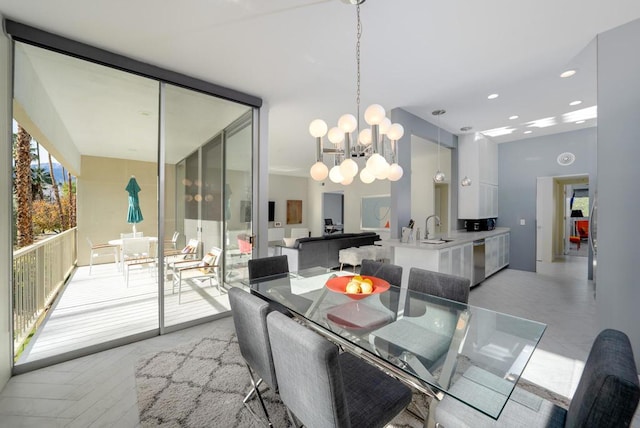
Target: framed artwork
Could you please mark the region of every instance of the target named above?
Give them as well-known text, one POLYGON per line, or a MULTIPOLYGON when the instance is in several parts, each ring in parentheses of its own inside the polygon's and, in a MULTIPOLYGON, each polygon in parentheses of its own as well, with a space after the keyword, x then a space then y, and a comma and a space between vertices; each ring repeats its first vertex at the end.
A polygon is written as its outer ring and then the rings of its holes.
POLYGON ((376 195, 374 196, 363 196, 361 200, 361 230, 383 230, 389 228, 390 210, 390 195, 376 195))
POLYGON ((287 224, 298 224, 302 223, 302 200, 287 200, 287 209, 286 214, 287 220, 287 224))

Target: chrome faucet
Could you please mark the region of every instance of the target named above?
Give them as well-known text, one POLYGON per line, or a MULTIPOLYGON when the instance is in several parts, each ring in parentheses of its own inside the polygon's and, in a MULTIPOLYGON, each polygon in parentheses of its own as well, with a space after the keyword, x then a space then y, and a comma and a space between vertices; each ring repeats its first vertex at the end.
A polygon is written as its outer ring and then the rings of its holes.
POLYGON ((429 239, 429 234, 428 223, 431 218, 435 218, 435 222, 434 233, 435 235, 435 227, 440 226, 440 218, 436 215, 434 214, 427 217, 425 223, 425 239, 429 239))

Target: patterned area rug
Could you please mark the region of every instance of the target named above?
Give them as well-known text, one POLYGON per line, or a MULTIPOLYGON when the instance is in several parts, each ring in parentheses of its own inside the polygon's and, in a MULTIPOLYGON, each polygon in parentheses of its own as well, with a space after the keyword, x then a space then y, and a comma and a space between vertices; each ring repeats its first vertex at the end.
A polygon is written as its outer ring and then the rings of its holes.
MULTIPOLYGON (((141 427, 258 427, 263 426, 241 402, 249 389, 250 381, 234 334, 219 332, 217 336, 211 336, 165 351, 161 351, 141 359, 136 366, 136 383, 141 427)), ((388 424, 387 428, 416 428, 424 426, 412 413, 424 413, 428 407, 428 398, 421 394, 416 394, 410 407, 388 424)), ((269 389, 262 395, 275 427, 291 427, 285 408, 278 396, 269 389)), ((566 408, 568 404, 567 399, 521 378, 518 386, 566 408)), ((258 401, 254 399, 248 403, 255 414, 263 416, 258 401)))
MULTIPOLYGON (((247 370, 241 357, 235 335, 229 337, 206 337, 198 341, 166 351, 162 351, 141 359, 136 366, 136 381, 141 427, 257 427, 264 426, 243 406, 242 401, 249 389, 250 382, 247 370)), ((277 396, 270 389, 262 395, 275 427, 291 427, 285 408, 277 396)), ((400 428, 422 427, 422 423, 407 411, 395 418, 387 427, 400 428)), ((256 415, 262 415, 259 403, 254 399, 248 403, 256 415)))

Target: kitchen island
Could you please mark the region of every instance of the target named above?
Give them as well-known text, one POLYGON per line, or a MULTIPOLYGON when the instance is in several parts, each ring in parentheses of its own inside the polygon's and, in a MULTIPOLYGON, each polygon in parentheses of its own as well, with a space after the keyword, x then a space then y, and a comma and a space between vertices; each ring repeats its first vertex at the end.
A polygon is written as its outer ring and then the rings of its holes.
POLYGON ((493 230, 472 232, 462 231, 454 231, 445 236, 427 240, 419 240, 412 242, 402 242, 397 239, 379 241, 375 243, 389 248, 390 262, 403 267, 403 274, 402 287, 407 285, 410 267, 415 267, 469 278, 473 287, 485 278, 505 267, 509 264, 509 244, 510 228, 497 228, 493 230))

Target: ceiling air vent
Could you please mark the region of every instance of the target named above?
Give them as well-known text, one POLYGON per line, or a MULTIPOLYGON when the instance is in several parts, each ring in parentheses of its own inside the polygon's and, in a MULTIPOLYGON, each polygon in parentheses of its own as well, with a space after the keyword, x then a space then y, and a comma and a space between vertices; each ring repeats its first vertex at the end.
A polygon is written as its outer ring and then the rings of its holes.
POLYGON ((557 160, 558 164, 562 166, 567 166, 572 164, 575 160, 575 156, 574 154, 569 152, 565 152, 558 155, 557 160))

